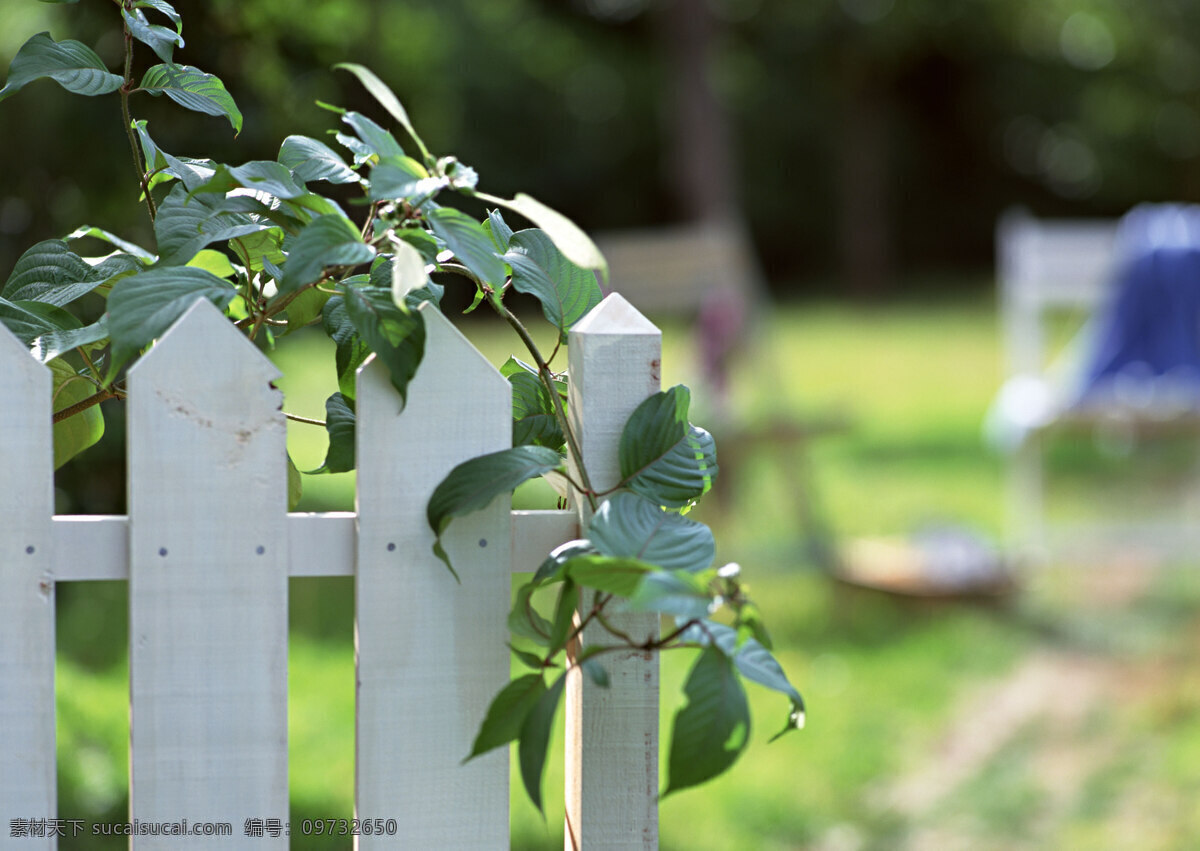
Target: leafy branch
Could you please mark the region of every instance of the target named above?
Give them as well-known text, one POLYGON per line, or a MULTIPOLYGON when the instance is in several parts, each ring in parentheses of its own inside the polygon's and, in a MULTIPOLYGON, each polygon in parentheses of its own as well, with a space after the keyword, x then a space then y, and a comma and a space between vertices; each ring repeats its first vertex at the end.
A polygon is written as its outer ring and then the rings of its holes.
POLYGON ((687 418, 691 393, 682 385, 654 394, 636 408, 622 430, 618 454, 620 479, 613 488, 597 493, 568 413, 567 377, 550 369, 572 327, 600 302, 608 265, 594 244, 571 220, 526 194, 507 199, 479 191, 479 174, 453 156, 435 156, 416 132, 403 106, 384 82, 362 65, 338 65, 364 85, 405 140, 366 115, 321 103, 336 117, 339 152, 317 138, 288 136, 275 159, 235 164, 173 155, 156 144, 145 121, 132 116, 131 95, 165 96, 187 111, 223 118, 239 134, 243 117, 221 79, 173 59, 183 45, 181 16, 167 0, 114 0, 122 16, 123 73, 113 73, 87 45, 41 33, 27 40, 11 63, 0 102, 37 80, 49 79, 73 94, 99 98, 116 92, 141 194, 155 232, 154 250, 85 224, 64 239, 45 239, 24 252, 0 291, 0 320, 51 368, 62 409, 53 414, 56 458, 63 462, 86 450, 103 432, 102 402, 126 397, 120 374, 200 298, 210 300, 252 341, 271 348, 299 329, 319 323, 334 345, 339 391, 327 398, 325 420, 285 413, 289 420, 325 428, 330 444, 317 475, 355 469, 356 370, 374 354, 402 400, 426 353, 422 303, 439 305, 444 289, 430 274, 457 273, 474 289, 473 309, 484 301, 511 327, 533 363, 512 358, 500 368, 513 390, 512 448, 464 461, 436 488, 426 508, 436 554, 454 571, 441 540, 452 522, 539 476, 585 501, 583 537, 556 548, 517 593, 509 618, 514 655, 533 672, 512 681, 492 702, 468 758, 517 740, 526 790, 538 807, 548 731, 569 670, 604 688, 609 676, 599 660, 614 653, 698 649, 672 735, 667 793, 702 783, 732 766, 748 741, 749 711, 740 681, 748 679, 786 696, 791 703, 784 732, 803 725, 803 701, 770 652, 770 639, 734 564, 716 568, 712 530, 685 515, 709 489, 718 471, 715 441, 687 418), (535 297, 556 340, 548 358, 504 299, 513 291, 535 297), (355 220, 319 189, 325 183, 360 191, 363 220, 355 220), (674 627, 642 637, 620 620, 626 611, 674 619, 674 627), (87 295, 106 300, 104 317, 86 326, 68 309, 87 295), (490 206, 481 222, 448 203, 465 195, 490 206), (134 81, 135 51, 149 49, 160 61, 134 81), (78 246, 84 239, 103 242, 106 255, 84 255, 78 246), (518 215, 533 226, 514 232, 503 213, 518 215), (57 428, 76 416, 87 428, 57 428), (566 669, 547 686, 546 671, 566 669))

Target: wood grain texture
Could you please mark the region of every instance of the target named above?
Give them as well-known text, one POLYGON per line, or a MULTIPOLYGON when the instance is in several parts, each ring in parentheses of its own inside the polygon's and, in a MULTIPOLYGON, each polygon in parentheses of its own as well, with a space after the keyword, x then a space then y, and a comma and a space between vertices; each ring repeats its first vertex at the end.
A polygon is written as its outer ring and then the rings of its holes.
POLYGON ((506 618, 511 591, 510 499, 503 495, 482 511, 452 521, 442 540, 461 578, 461 586, 431 551, 434 538, 425 518, 430 494, 454 466, 473 457, 507 448, 511 442, 511 401, 509 384, 430 303, 421 308, 427 331, 426 351, 403 408, 381 362, 368 362, 358 373, 356 451, 371 463, 360 465, 357 481, 358 551, 356 592, 357 700, 356 815, 362 819, 395 818, 401 830, 395 837, 360 837, 358 848, 505 848, 508 842, 508 764, 505 748, 462 765, 491 699, 509 680, 506 618))
POLYGON ((280 393, 270 385, 279 372, 207 301, 198 301, 129 373, 128 426, 131 732, 131 817, 141 822, 212 821, 232 823, 234 837, 217 841, 209 837, 134 837, 133 848, 284 848, 288 840, 243 836, 245 819, 288 818, 287 765, 287 556, 285 428, 280 393))
MULTIPOLYGON (((566 816, 565 845, 566 849, 643 849, 658 848, 658 658, 646 653, 615 653, 599 657, 609 672, 610 688, 599 688, 575 669, 569 673, 567 687, 566 816)), ((618 294, 610 295, 571 330, 569 338, 570 413, 593 489, 603 491, 620 483, 618 448, 623 427, 637 405, 660 388, 661 332, 618 294)), ((658 636, 658 616, 653 614, 619 614, 610 619, 633 637, 658 636)), ((602 629, 587 629, 583 635, 584 646, 609 638, 602 629)))
POLYGON ((0 490, 0 615, 0 848, 42 849, 55 847, 55 840, 11 837, 12 819, 44 819, 56 816, 54 665, 54 601, 51 520, 53 509, 53 460, 51 438, 51 375, 6 328, 0 326, 0 419, 0 470, 4 470, 5 484, 0 490))

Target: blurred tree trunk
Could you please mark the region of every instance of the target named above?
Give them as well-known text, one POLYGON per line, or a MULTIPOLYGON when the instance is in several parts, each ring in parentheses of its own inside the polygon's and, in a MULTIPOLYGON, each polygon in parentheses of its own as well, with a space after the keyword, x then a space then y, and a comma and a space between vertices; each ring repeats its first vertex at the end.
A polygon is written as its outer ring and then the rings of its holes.
POLYGON ((719 221, 739 218, 737 182, 728 118, 712 86, 711 59, 719 27, 705 0, 667 0, 660 8, 658 19, 660 38, 667 61, 666 76, 667 93, 666 108, 667 132, 669 136, 667 168, 673 192, 685 218, 694 221, 719 221))
POLYGON ((894 264, 890 207, 890 168, 891 128, 889 99, 880 78, 870 64, 847 60, 842 63, 840 99, 840 122, 837 135, 837 181, 836 186, 838 247, 841 275, 847 292, 856 299, 868 300, 887 295, 893 288, 894 264))

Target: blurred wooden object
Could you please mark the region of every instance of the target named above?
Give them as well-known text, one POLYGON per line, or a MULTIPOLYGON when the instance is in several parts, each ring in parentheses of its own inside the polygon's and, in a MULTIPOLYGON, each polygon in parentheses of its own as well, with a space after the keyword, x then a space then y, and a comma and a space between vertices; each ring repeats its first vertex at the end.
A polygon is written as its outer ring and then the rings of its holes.
POLYGON ((739 295, 746 304, 754 306, 765 299, 766 291, 751 241, 742 223, 732 220, 721 220, 597 234, 595 241, 609 262, 611 286, 643 313, 692 315, 698 312, 706 296, 715 291, 731 291, 739 295))
POLYGON ((859 588, 883 592, 894 595, 931 600, 998 601, 1010 596, 1017 588, 1014 575, 997 550, 975 537, 951 530, 940 535, 928 534, 911 538, 871 538, 854 541, 839 551, 839 564, 833 576, 842 583, 859 588))

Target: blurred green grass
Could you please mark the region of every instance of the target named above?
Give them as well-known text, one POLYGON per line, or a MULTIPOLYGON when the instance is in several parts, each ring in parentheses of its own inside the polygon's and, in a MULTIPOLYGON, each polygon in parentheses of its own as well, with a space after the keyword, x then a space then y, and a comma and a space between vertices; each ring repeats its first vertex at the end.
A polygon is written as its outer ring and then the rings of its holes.
MULTIPOLYGON (((865 535, 905 534, 930 521, 961 523, 996 538, 1003 528, 1003 459, 983 446, 979 424, 1001 378, 998 336, 991 303, 980 300, 907 304, 864 310, 828 303, 777 308, 758 326, 734 369, 731 417, 709 409, 688 324, 664 322, 664 386, 683 381, 694 388, 696 422, 712 422, 719 448, 756 428, 841 417, 847 426, 802 447, 784 442, 740 446, 738 467, 724 469, 726 493, 697 510, 716 530, 720 560, 739 560, 775 638, 779 657, 809 703, 808 727, 767 747, 765 740, 781 726, 787 709, 781 698, 749 685, 755 728, 749 750, 725 778, 660 803, 663 849, 787 849, 818 845, 830 836, 851 836, 855 848, 896 848, 913 826, 875 800, 882 785, 926 760, 964 693, 1012 668, 1030 649, 1046 643, 1045 621, 1087 637, 1088 613, 1071 620, 1072 592, 1060 590, 1009 613, 962 607, 918 607, 880 595, 853 593, 832 583, 811 563, 806 546, 811 527, 799 500, 812 499, 827 530, 841 541, 865 535)), ((353 804, 353 680, 352 583, 347 578, 291 581, 290 762, 293 820, 350 816, 353 804)), ((60 619, 59 736, 62 816, 97 821, 124 818, 128 727, 123 587, 106 582, 93 601, 60 619)), ((1200 728, 1190 711, 1200 704, 1200 674, 1188 669, 1189 692, 1165 700, 1173 721, 1133 724, 1120 712, 1096 722, 1122 745, 1089 783, 1078 810, 1056 835, 1085 847, 1104 830, 1103 804, 1143 781, 1176 790, 1200 788, 1194 762, 1172 757, 1164 766, 1144 762, 1129 730, 1148 730, 1191 753, 1200 753, 1200 728)), ((1001 839, 1015 812, 1029 810, 1031 794, 1023 750, 1015 746, 1007 761, 988 766, 950 801, 1001 839)), ((311 333, 281 343, 277 354, 288 411, 322 419, 324 400, 336 387, 328 341, 311 333)), ((516 848, 561 848, 561 739, 545 779, 548 822, 532 809, 513 775, 513 835, 516 848)), ((306 477, 302 510, 351 509, 353 475, 306 477)), ((1157 648, 1193 616, 1186 604, 1148 605, 1128 618, 1152 630, 1157 648)), ((665 748, 689 654, 667 654, 662 665, 663 744, 665 748)), ((325 446, 322 429, 289 422, 289 449, 301 470, 320 466, 325 446)), ((461 326, 494 364, 505 360, 515 343, 502 326, 471 320, 461 326)), ((547 507, 548 494, 526 489, 517 501, 523 507, 547 507)), ((1085 481, 1066 493, 1068 510, 1080 508, 1089 494, 1085 481)), ((1170 590, 1157 599, 1191 600, 1170 590)), ((294 847, 324 848, 314 838, 294 847)), ((1179 830, 1193 823, 1180 814, 1179 830)))

